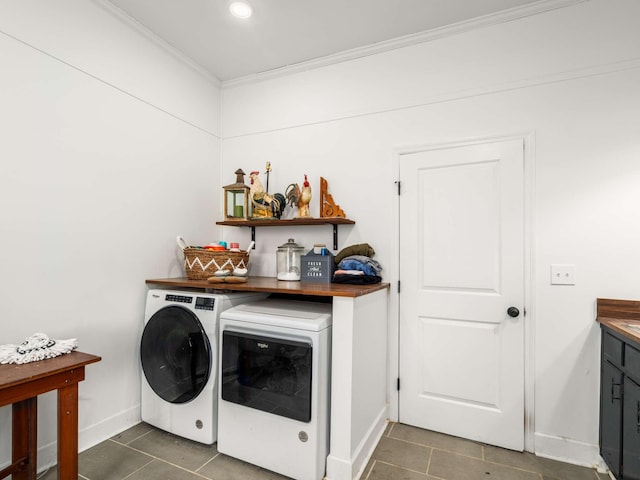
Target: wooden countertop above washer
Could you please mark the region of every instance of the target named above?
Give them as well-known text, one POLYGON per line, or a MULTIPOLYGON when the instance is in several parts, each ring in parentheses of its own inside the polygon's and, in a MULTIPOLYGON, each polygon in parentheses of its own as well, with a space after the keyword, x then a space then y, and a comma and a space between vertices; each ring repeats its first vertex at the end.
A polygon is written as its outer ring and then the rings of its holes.
POLYGON ((357 297, 389 288, 389 283, 382 283, 367 285, 356 285, 332 283, 311 283, 296 281, 281 281, 271 277, 259 277, 249 277, 247 283, 222 283, 218 284, 210 283, 205 280, 190 280, 185 277, 157 279, 146 279, 146 284, 158 285, 171 287, 213 290, 261 292, 312 296, 335 297, 357 297))

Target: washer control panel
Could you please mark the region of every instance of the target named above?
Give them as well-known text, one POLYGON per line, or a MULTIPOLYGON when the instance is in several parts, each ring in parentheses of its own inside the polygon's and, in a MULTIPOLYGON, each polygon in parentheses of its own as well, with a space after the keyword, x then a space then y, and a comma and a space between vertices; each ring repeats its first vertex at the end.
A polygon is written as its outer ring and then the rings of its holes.
POLYGON ((168 301, 182 303, 186 303, 191 304, 194 297, 190 296, 181 295, 169 294, 165 295, 165 300, 168 301))
MULTIPOLYGON (((215 298, 207 297, 195 297, 196 301, 195 302, 194 308, 199 310, 203 310, 212 311, 215 309, 215 298)), ((165 301, 172 302, 189 304, 193 304, 193 296, 183 295, 167 294, 165 297, 165 301)))
POLYGON ((210 297, 196 297, 195 309, 213 311, 215 306, 215 299, 210 297))

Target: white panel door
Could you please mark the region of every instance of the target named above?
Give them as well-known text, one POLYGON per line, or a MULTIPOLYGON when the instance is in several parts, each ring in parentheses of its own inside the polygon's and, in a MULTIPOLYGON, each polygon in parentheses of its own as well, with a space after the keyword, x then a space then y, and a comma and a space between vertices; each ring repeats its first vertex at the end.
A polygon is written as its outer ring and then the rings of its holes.
POLYGON ((400 158, 401 195, 400 200, 400 372, 399 419, 403 423, 521 451, 524 445, 524 165, 523 140, 519 139, 402 154, 400 158))

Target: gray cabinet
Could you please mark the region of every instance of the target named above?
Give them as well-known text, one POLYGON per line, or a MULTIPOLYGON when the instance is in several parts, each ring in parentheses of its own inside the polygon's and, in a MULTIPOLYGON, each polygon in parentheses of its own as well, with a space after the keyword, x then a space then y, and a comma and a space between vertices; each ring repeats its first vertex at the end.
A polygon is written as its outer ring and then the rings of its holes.
POLYGON ((640 344, 603 325, 602 334, 601 385, 600 398, 600 454, 618 480, 640 480, 640 344))

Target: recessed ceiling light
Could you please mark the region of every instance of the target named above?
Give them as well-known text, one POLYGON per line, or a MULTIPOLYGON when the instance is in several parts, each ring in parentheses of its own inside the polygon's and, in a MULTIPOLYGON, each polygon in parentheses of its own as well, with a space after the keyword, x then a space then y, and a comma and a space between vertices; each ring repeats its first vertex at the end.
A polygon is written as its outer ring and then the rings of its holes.
POLYGON ((229 9, 232 15, 238 18, 244 19, 248 18, 253 14, 253 10, 250 4, 246 1, 237 0, 230 2, 229 9))

